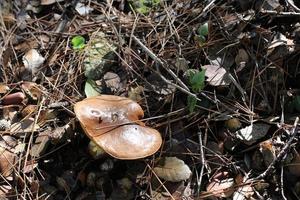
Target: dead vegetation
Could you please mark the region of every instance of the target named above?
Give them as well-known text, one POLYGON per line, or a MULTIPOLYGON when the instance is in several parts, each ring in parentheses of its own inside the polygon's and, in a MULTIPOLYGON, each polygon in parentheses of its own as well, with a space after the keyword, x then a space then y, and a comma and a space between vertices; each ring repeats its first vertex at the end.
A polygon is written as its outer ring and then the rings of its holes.
MULTIPOLYGON (((300 3, 292 0, 231 0, 223 1, 207 0, 141 0, 137 1, 115 0, 80 1, 76 0, 2 0, 0 4, 0 92, 1 96, 0 145, 1 199, 210 199, 300 199, 300 171, 298 116, 300 109, 299 79, 300 3), (144 111, 144 119, 137 118, 125 123, 144 124, 160 131, 163 140, 160 150, 153 155, 138 160, 120 160, 104 154, 94 159, 92 154, 98 154, 81 127, 73 109, 75 104, 86 97, 105 94, 127 97, 139 103, 144 111)), ((118 122, 118 115, 109 114, 108 119, 118 122)), ((99 125, 104 119, 98 118, 99 125)))

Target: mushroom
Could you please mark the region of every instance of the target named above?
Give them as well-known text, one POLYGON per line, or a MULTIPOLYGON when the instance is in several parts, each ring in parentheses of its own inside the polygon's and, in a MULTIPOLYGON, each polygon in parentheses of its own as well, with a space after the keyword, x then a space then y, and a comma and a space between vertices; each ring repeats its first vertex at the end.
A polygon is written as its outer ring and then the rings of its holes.
POLYGON ((102 95, 88 98, 75 104, 74 109, 76 115, 80 122, 83 129, 88 137, 106 152, 113 157, 120 159, 125 159, 127 160, 143 158, 154 154, 160 147, 162 143, 162 139, 160 133, 156 130, 147 126, 139 120, 145 115, 139 104, 127 98, 111 95, 102 95))

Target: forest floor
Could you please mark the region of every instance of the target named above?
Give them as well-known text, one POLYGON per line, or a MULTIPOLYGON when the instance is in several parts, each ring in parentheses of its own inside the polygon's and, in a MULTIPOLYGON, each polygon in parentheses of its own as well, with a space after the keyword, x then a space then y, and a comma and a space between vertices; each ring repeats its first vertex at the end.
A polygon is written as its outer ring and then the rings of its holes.
MULTIPOLYGON (((138 0, 134 1, 126 0, 1 0, 0 5, 0 132, 0 193, 1 199, 73 199, 77 200, 98 199, 232 199, 236 200, 257 199, 300 199, 300 145, 299 140, 300 80, 300 2, 291 0, 138 0), (89 138, 96 140, 93 134, 89 135, 74 106, 88 97, 97 99, 100 108, 104 106, 101 100, 104 94, 129 98, 140 105, 144 113, 143 123, 158 131, 156 147, 142 156, 133 157, 130 152, 143 152, 135 149, 134 139, 142 145, 143 137, 133 131, 126 144, 120 144, 120 156, 107 150, 108 154, 97 155, 96 147, 91 144, 89 138)), ((105 132, 105 137, 111 137, 115 146, 119 139, 113 132, 123 126, 145 126, 141 121, 133 121, 130 114, 130 124, 120 124, 112 130, 105 132)), ((146 141, 144 151, 151 144, 146 141)), ((111 114, 112 121, 119 116, 111 114)), ((126 109, 119 105, 117 109, 126 109)))

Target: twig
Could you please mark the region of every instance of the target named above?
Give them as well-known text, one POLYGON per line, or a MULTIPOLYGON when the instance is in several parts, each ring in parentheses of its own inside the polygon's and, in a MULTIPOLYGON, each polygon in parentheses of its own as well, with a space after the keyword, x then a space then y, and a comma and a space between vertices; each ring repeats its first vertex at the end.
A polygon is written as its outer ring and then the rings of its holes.
POLYGON ((168 192, 168 194, 172 200, 176 200, 175 199, 166 187, 160 179, 156 174, 152 168, 151 168, 149 164, 147 164, 147 166, 151 171, 153 175, 154 173, 154 175, 159 182, 166 192, 167 194, 168 192))
POLYGON ((200 194, 200 191, 201 187, 202 179, 204 171, 205 161, 203 148, 202 139, 202 132, 199 128, 198 134, 199 144, 200 150, 201 164, 200 175, 198 180, 197 181, 197 196, 201 195, 200 194))
POLYGON ((275 15, 285 17, 296 16, 300 16, 300 13, 296 12, 280 12, 269 10, 263 10, 260 12, 264 14, 268 14, 275 15))
POLYGON ((295 5, 293 0, 286 0, 287 4, 289 4, 295 11, 300 12, 300 9, 295 5))
POLYGON ((285 197, 284 191, 283 184, 284 186, 283 181, 283 166, 281 166, 281 176, 280 185, 282 198, 285 200, 287 200, 286 195, 285 197))
MULTIPOLYGON (((133 40, 148 54, 151 58, 162 66, 173 78, 177 81, 179 85, 183 87, 184 89, 185 90, 189 92, 189 89, 177 76, 170 68, 166 66, 166 63, 165 63, 159 58, 148 48, 136 37, 133 34, 132 36, 133 40)), ((193 94, 192 96, 194 96, 193 94)))
POLYGON ((299 117, 298 116, 295 120, 291 133, 290 131, 286 130, 287 133, 290 133, 290 137, 288 141, 279 153, 277 157, 272 162, 264 172, 255 178, 253 179, 256 180, 262 179, 269 175, 271 171, 274 167, 277 162, 281 161, 284 156, 285 155, 287 154, 295 137, 298 132, 295 130, 297 130, 297 126, 299 119, 299 117))

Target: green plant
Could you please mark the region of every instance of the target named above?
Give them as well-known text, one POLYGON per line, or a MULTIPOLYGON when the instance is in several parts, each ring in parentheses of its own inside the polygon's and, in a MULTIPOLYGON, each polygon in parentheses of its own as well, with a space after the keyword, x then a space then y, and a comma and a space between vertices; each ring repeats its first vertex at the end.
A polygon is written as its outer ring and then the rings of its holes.
POLYGON ((156 7, 159 6, 160 2, 160 0, 134 0, 129 1, 136 12, 146 15, 151 11, 151 9, 156 7))
POLYGON ((207 22, 203 24, 197 29, 197 33, 196 37, 195 37, 199 44, 202 45, 206 42, 206 38, 208 35, 209 31, 208 22, 207 22))
POLYGON ((81 36, 77 36, 73 37, 71 41, 72 47, 74 49, 79 50, 84 48, 85 46, 85 38, 81 36))
MULTIPOLYGON (((193 92, 196 93, 198 93, 204 88, 205 84, 204 85, 205 79, 205 70, 200 71, 194 70, 190 70, 187 74, 188 80, 193 92)), ((197 103, 197 99, 193 96, 188 96, 187 98, 187 102, 188 108, 190 112, 193 112, 196 107, 197 103)))

